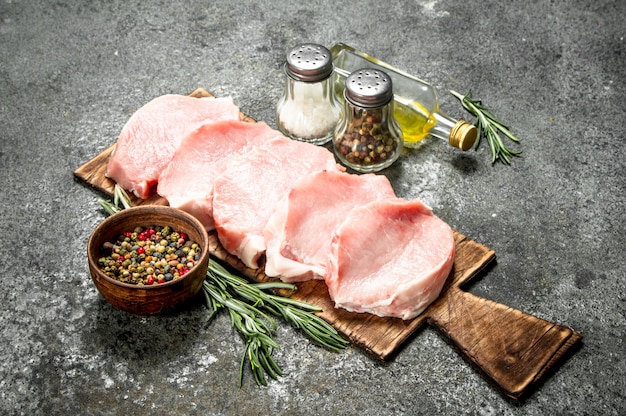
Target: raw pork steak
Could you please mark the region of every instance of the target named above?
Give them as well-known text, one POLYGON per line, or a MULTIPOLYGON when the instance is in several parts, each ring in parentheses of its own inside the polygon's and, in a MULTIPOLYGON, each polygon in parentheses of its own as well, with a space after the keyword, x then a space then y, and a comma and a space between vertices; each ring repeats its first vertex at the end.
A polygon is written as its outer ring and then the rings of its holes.
POLYGON ((132 192, 139 198, 149 198, 152 186, 156 184, 160 173, 167 165, 184 137, 207 121, 213 121, 229 119, 238 121, 241 112, 230 97, 218 98, 196 98, 180 95, 168 94, 154 99, 135 112, 122 129, 115 148, 108 162, 106 176, 116 181, 121 187, 132 192))
POLYGON ((282 134, 262 122, 254 123, 232 120, 225 121, 211 122, 203 125, 186 136, 182 141, 169 164, 159 176, 158 181, 157 193, 167 199, 170 206, 181 209, 193 215, 203 223, 208 231, 214 228, 212 201, 214 183, 217 177, 233 159, 248 151, 255 145, 282 134))
POLYGON ((452 230, 446 223, 432 214, 431 210, 418 200, 408 201, 399 198, 394 200, 387 199, 373 202, 353 210, 348 219, 339 226, 333 239, 329 266, 325 278, 329 293, 336 306, 355 312, 368 312, 376 315, 411 319, 418 315, 437 298, 453 265, 455 246, 452 230))
POLYGON ((309 174, 326 170, 342 170, 335 162, 333 154, 325 148, 311 144, 292 140, 283 136, 272 139, 228 164, 227 168, 214 183, 213 214, 219 239, 223 247, 230 253, 240 258, 245 265, 251 268, 257 268, 259 258, 265 250, 265 241, 263 235, 264 228, 276 205, 300 179, 309 174))
POLYGON ((313 279, 323 279, 331 247, 331 239, 336 227, 346 219, 353 208, 383 198, 396 198, 389 180, 385 176, 372 174, 356 175, 341 172, 325 171, 305 177, 290 191, 288 197, 284 198, 270 218, 264 231, 267 246, 266 255, 265 274, 269 276, 280 276, 281 280, 291 282, 313 279))

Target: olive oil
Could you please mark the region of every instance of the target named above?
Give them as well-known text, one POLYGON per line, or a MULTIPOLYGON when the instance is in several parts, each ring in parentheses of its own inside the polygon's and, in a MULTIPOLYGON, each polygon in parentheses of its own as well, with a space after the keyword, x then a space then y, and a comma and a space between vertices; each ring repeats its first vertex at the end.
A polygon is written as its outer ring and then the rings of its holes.
POLYGON ((424 138, 428 135, 437 122, 434 116, 422 105, 415 101, 411 101, 402 97, 396 96, 394 104, 394 116, 399 125, 403 135, 404 143, 405 147, 414 147, 424 138))

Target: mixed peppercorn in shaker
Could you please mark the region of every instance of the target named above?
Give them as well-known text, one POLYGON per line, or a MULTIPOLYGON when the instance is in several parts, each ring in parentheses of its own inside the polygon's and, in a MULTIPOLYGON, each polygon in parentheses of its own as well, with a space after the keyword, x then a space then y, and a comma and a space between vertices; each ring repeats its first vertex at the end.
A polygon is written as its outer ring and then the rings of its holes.
POLYGON ((353 72, 347 77, 344 93, 345 100, 343 116, 335 130, 333 140, 334 151, 341 163, 359 172, 374 172, 379 171, 389 166, 399 157, 403 144, 402 133, 393 115, 393 91, 391 78, 383 71, 376 69, 365 68, 353 72))

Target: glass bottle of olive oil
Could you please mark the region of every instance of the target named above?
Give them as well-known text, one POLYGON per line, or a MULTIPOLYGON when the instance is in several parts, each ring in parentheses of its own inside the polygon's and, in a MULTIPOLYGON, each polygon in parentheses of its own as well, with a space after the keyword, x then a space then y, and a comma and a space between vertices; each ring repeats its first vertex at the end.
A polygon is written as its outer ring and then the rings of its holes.
POLYGON ((433 86, 390 65, 342 43, 337 43, 330 49, 333 59, 335 83, 335 90, 341 101, 343 101, 345 82, 350 73, 363 68, 373 68, 385 71, 392 78, 394 94, 394 116, 400 127, 404 140, 404 147, 416 147, 423 138, 429 135, 445 140, 452 146, 465 151, 472 147, 476 139, 477 131, 475 126, 463 120, 455 120, 440 112, 437 92, 433 86))

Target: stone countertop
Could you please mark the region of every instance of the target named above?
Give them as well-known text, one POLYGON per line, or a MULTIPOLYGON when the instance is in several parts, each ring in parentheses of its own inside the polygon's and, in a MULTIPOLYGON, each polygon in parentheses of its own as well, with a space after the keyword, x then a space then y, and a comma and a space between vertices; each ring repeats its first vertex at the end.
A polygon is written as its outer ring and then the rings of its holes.
POLYGON ((4 286, 0 296, 0 413, 10 415, 79 414, 83 415, 162 414, 196 415, 337 414, 617 415, 626 414, 626 289, 623 253, 626 242, 624 135, 626 60, 626 1, 525 2, 424 0, 374 2, 168 1, 3 1, 0 5, 0 213, 5 237, 0 262, 4 286), (487 145, 463 154, 434 139, 404 155, 386 172, 401 197, 422 199, 457 231, 495 250, 498 262, 467 288, 475 294, 579 331, 585 336, 581 347, 521 403, 507 400, 480 376, 430 327, 417 332, 391 362, 381 363, 353 346, 338 354, 319 348, 286 324, 279 324, 275 337, 282 347, 274 355, 285 376, 258 388, 247 371, 241 389, 238 385, 239 360, 244 346, 224 313, 208 324, 206 308, 198 302, 169 317, 137 317, 115 310, 99 296, 89 277, 85 253, 87 238, 103 216, 96 201, 102 196, 73 178, 74 170, 112 144, 132 112, 153 98, 166 93, 188 93, 200 86, 220 96, 231 96, 246 114, 275 126, 274 109, 283 84, 281 68, 287 49, 306 40, 330 46, 337 42, 348 43, 432 83, 440 92, 442 109, 453 117, 473 119, 447 91, 472 91, 521 138, 523 154, 509 165, 491 164, 487 145))

